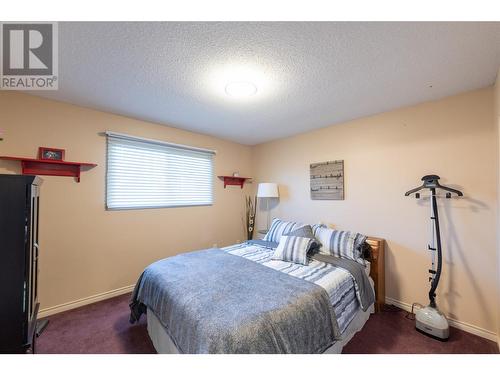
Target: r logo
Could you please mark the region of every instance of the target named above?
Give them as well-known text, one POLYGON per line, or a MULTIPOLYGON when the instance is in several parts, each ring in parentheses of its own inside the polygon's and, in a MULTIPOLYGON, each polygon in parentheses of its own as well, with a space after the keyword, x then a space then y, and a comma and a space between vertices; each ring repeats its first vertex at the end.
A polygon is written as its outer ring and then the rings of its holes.
POLYGON ((2 37, 3 51, 3 76, 14 75, 18 76, 23 75, 53 75, 53 24, 3 24, 2 37))
POLYGON ((0 90, 58 90, 58 26, 56 22, 24 23, 0 22, 0 66, 0 90))

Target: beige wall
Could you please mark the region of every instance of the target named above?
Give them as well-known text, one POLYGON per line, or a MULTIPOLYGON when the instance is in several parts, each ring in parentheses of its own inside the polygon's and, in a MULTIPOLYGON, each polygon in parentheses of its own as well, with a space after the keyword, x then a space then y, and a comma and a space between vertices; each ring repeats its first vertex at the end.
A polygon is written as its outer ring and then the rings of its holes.
MULTIPOLYGON (((245 146, 202 135, 154 124, 21 94, 0 92, 0 127, 4 132, 4 141, 0 142, 0 155, 35 157, 39 145, 66 149, 66 160, 93 162, 99 166, 83 173, 80 184, 67 177, 44 177, 41 196, 40 242, 41 246, 40 297, 42 309, 134 284, 142 269, 155 260, 184 251, 234 243, 244 238, 243 216, 244 212, 244 194, 250 191, 247 186, 242 192, 239 187, 223 189, 221 180, 215 181, 215 202, 214 206, 121 211, 108 211, 104 210, 105 190, 105 137, 97 134, 107 130, 217 150, 214 172, 218 175, 239 171, 243 175, 251 175, 251 149, 245 146)), ((19 162, 0 161, 0 173, 20 173, 19 162)))
POLYGON ((440 210, 444 248, 444 268, 437 301, 441 309, 454 319, 485 329, 493 334, 497 333, 497 296, 499 288, 497 277, 496 222, 496 147, 495 126, 492 120, 493 106, 493 88, 473 92, 361 119, 288 138, 256 146, 253 155, 256 182, 276 182, 280 184, 281 200, 273 210, 273 216, 313 223, 321 221, 341 229, 348 229, 387 239, 386 272, 386 296, 406 303, 427 302, 429 255, 426 249, 429 236, 429 202, 403 196, 406 191, 421 184, 420 178, 427 174, 440 174, 442 183, 462 189, 465 198, 441 201, 440 210), (312 201, 309 196, 309 163, 343 159, 345 164, 345 201, 312 201))
POLYGON ((498 287, 499 289, 497 297, 498 305, 497 303, 498 315, 498 344, 500 349, 500 68, 499 68, 496 79, 496 82, 494 88, 494 104, 495 108, 494 115, 494 120, 496 124, 497 140, 497 201, 498 205, 497 228, 497 248, 498 270, 498 287))

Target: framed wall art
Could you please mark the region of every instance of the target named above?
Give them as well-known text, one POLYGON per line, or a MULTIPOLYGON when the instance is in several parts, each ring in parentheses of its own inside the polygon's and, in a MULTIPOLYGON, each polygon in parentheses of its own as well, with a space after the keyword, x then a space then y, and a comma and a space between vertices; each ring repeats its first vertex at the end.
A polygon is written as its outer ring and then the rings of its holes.
POLYGON ((39 147, 39 159, 44 160, 53 160, 64 161, 65 151, 64 149, 60 149, 43 147, 39 147))
POLYGON ((344 200, 344 160, 337 160, 335 161, 330 161, 319 163, 310 164, 310 192, 312 200, 344 200))

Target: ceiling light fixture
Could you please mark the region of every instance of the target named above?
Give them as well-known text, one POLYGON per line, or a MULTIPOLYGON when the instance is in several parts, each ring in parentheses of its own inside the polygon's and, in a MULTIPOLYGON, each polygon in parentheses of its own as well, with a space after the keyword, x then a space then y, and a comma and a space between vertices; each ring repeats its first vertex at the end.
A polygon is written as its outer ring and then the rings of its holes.
POLYGON ((225 90, 226 94, 233 97, 238 98, 244 98, 252 96, 257 93, 257 89, 256 85, 250 82, 246 81, 239 81, 235 82, 231 82, 226 85, 225 90))

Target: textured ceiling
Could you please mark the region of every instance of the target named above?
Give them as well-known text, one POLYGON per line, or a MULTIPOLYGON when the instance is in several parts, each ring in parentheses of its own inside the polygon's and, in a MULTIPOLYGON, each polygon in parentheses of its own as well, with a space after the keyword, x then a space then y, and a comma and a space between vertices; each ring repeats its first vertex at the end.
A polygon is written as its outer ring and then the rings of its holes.
POLYGON ((59 23, 59 90, 55 92, 32 92, 36 95, 216 136, 251 145, 365 116, 492 85, 500 62, 500 23, 368 23, 364 22, 292 23, 201 23, 114 23, 59 23), (252 81, 258 88, 258 93, 247 100, 237 100, 224 94, 224 86, 231 81, 252 81))

